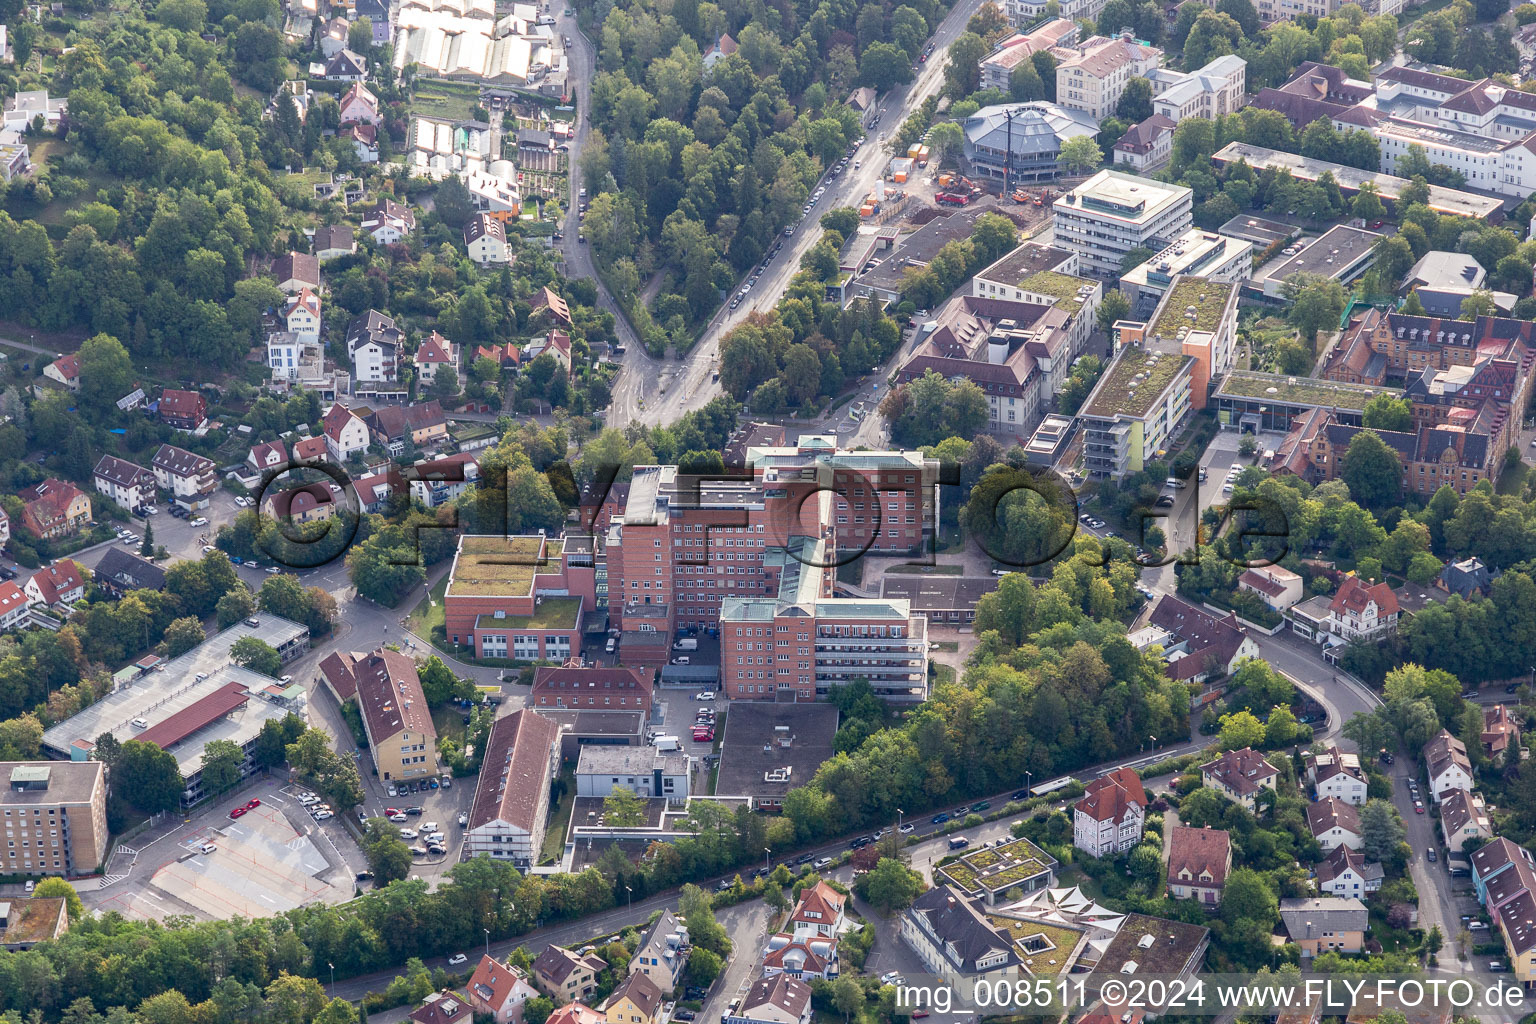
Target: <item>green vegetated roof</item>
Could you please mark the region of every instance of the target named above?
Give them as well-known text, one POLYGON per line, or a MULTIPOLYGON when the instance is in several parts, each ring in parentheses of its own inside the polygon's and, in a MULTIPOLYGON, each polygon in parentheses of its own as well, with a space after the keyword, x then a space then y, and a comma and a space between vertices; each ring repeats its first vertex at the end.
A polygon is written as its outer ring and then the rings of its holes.
POLYGON ((1326 407, 1363 410, 1372 397, 1383 393, 1397 395, 1397 390, 1312 378, 1263 373, 1255 371, 1233 371, 1226 376, 1219 388, 1219 393, 1233 396, 1326 407))
POLYGON ((1048 869, 1055 861, 1027 839, 1018 839, 993 848, 979 850, 963 855, 957 860, 938 869, 964 891, 972 892, 983 888, 992 892, 1003 891, 1048 869))
POLYGON ((1083 934, 1075 929, 1034 921, 1028 921, 988 914, 989 923, 1007 934, 1016 944, 1016 952, 1025 962, 1026 968, 1034 975, 1049 975, 1059 973, 1067 966, 1067 961, 1083 934))
POLYGON ((1150 333, 1170 338, 1176 336, 1179 328, 1184 327, 1194 330, 1214 332, 1218 327, 1229 296, 1234 285, 1197 278, 1186 277, 1179 279, 1163 300, 1160 314, 1151 326, 1150 333), (1194 319, 1189 319, 1192 306, 1194 319))
POLYGON ((1018 285, 1019 289, 1052 296, 1057 300, 1056 306, 1066 312, 1075 313, 1081 308, 1083 301, 1078 294, 1078 289, 1091 282, 1084 279, 1051 271, 1040 271, 1020 281, 1018 285))
POLYGON ((1109 416, 1119 413, 1140 417, 1146 414, 1156 400, 1192 358, 1178 354, 1169 354, 1134 347, 1124 350, 1105 373, 1084 411, 1090 415, 1109 416))
POLYGON ((454 596, 528 595, 535 573, 541 569, 549 572, 549 566, 539 564, 543 539, 538 537, 465 536, 447 593, 454 596))
POLYGON ((499 628, 566 629, 575 628, 581 605, 581 598, 545 597, 531 616, 509 616, 499 619, 487 614, 477 616, 476 628, 499 628))

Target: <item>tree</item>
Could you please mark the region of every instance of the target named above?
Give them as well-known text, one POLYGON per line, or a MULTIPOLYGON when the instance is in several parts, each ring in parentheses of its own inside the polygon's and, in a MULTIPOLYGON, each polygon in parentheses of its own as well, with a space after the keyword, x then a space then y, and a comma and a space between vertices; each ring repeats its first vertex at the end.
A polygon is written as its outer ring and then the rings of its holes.
POLYGON ((54 899, 61 898, 65 900, 67 916, 71 922, 77 921, 82 915, 84 910, 82 901, 74 887, 62 877, 52 876, 36 883, 32 896, 38 899, 54 899))
POLYGON ((1122 258, 1120 265, 1120 274, 1123 276, 1153 257, 1157 253, 1152 248, 1144 246, 1137 246, 1128 251, 1122 258))
POLYGON ((255 636, 244 636, 235 641, 230 650, 231 659, 247 669, 274 677, 281 671, 282 663, 281 657, 275 648, 255 636))
POLYGON ((220 629, 225 629, 251 616, 257 609, 255 597, 242 583, 228 591, 218 598, 216 606, 216 620, 220 629))
POLYGON ((1221 716, 1218 742, 1223 749, 1230 750, 1263 745, 1265 738, 1265 726, 1250 711, 1241 711, 1221 716))
POLYGON ((174 757, 154 743, 129 740, 121 743, 112 772, 112 789, 115 795, 143 811, 150 813, 175 810, 179 805, 185 786, 174 757))
POLYGON ((1351 211, 1352 215, 1356 218, 1372 223, 1384 217, 1386 212, 1379 196, 1379 192, 1374 183, 1366 182, 1361 187, 1353 201, 1351 211))
POLYGON ((1354 742, 1363 757, 1369 757, 1375 752, 1387 748, 1393 741, 1393 730, 1391 724, 1379 713, 1356 712, 1342 727, 1343 735, 1354 742))
POLYGON ((206 638, 201 622, 197 618, 189 616, 173 620, 167 627, 164 636, 164 641, 167 658, 175 658, 203 643, 206 638))
POLYGON ((882 857, 874 869, 863 874, 855 881, 855 889, 862 898, 882 914, 886 916, 909 907, 924 888, 922 877, 897 859, 890 857, 882 857))
POLYGON ((368 861, 369 869, 374 875, 377 883, 382 884, 403 879, 409 874, 412 860, 412 852, 385 818, 370 818, 365 827, 365 833, 360 843, 368 861))
POLYGON ((208 9, 204 0, 162 0, 154 7, 154 17, 161 23, 188 33, 200 32, 207 19, 208 9))
POLYGON ((245 755, 240 746, 227 739, 217 739, 205 744, 201 760, 201 775, 205 790, 212 794, 222 793, 239 782, 245 755))
POLYGON ((1372 398, 1365 407, 1363 413, 1363 425, 1369 429, 1403 432, 1411 430, 1413 425, 1411 404, 1406 400, 1384 393, 1372 398))
POLYGON ((116 402, 132 390, 133 368, 129 353, 117 339, 105 334, 98 334, 86 340, 79 351, 79 386, 80 404, 83 411, 98 420, 116 413, 116 402))
POLYGON ((1374 799, 1366 802, 1359 814, 1362 843, 1361 851, 1368 861, 1384 862, 1392 859, 1405 837, 1405 828, 1394 806, 1388 800, 1374 799))
POLYGON ((1138 123, 1150 117, 1152 113, 1152 94, 1150 82, 1145 77, 1136 76, 1130 78, 1126 83, 1125 88, 1117 104, 1115 113, 1118 118, 1132 124, 1138 123))
POLYGON ((1103 155, 1097 143, 1092 136, 1083 135, 1071 138, 1062 144, 1059 156, 1059 162, 1072 173, 1084 173, 1100 166, 1103 161, 1103 155))
POLYGON ((945 69, 945 91, 952 99, 959 100, 976 91, 980 78, 979 64, 988 51, 987 44, 975 33, 968 31, 960 34, 950 46, 948 63, 945 69))
POLYGON ((711 950, 703 948, 695 948, 690 955, 686 970, 686 977, 689 984, 706 988, 711 985, 723 969, 724 964, 722 958, 711 950))
POLYGON ((1351 440, 1343 458, 1341 477, 1349 486, 1350 493, 1361 506, 1367 509, 1382 509, 1398 502, 1401 493, 1403 469, 1399 454, 1386 444, 1375 431, 1367 429, 1360 432, 1351 440))
POLYGON ((874 88, 878 92, 883 92, 897 85, 912 81, 913 74, 910 57, 897 46, 889 42, 880 41, 870 45, 859 59, 859 76, 861 84, 874 88))
POLYGON ((1286 279, 1282 287, 1284 296, 1291 304, 1286 318, 1300 333, 1304 344, 1315 351, 1317 332, 1337 330, 1347 299, 1342 285, 1335 280, 1311 273, 1297 273, 1286 279))
POLYGON ((365 56, 369 54, 373 45, 373 31, 371 20, 367 17, 361 17, 352 23, 348 32, 348 48, 354 52, 365 56))
POLYGON ((1100 330, 1108 332, 1117 321, 1125 319, 1129 315, 1131 308, 1129 301, 1120 290, 1116 289, 1106 293, 1103 297, 1095 316, 1096 325, 1100 330))
POLYGON ((604 798, 604 824, 611 827, 637 827, 643 825, 646 819, 645 803, 638 798, 633 790, 626 786, 614 786, 609 795, 604 798))
POLYGON ((837 1011, 843 1015, 845 1022, 862 1009, 865 1002, 864 989, 850 976, 845 974, 839 976, 832 986, 832 1002, 837 1011))
POLYGON ((1491 290, 1479 287, 1461 301, 1459 320, 1475 320, 1480 316, 1492 316, 1497 314, 1498 310, 1491 290))

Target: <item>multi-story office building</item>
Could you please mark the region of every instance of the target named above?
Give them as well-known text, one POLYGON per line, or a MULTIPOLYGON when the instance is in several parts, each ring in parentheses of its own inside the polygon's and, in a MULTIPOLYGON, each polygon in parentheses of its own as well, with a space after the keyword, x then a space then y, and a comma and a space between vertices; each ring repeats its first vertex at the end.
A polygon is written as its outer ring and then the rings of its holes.
POLYGON ((472 647, 476 656, 562 662, 578 651, 583 610, 593 608, 595 577, 592 547, 581 538, 572 538, 573 544, 541 534, 532 536, 461 535, 444 598, 448 642, 472 647))
POLYGON ((1112 280, 1120 275, 1122 259, 1136 247, 1160 249, 1192 227, 1193 192, 1187 188, 1104 169, 1054 201, 1055 246, 1078 253, 1083 273, 1112 280))
POLYGON ((1141 469, 1166 449, 1192 409, 1191 392, 1195 357, 1146 345, 1136 324, 1136 334, 1120 340, 1118 353, 1078 413, 1083 432, 1085 465, 1091 476, 1118 479, 1141 469))
POLYGON ((1147 74, 1153 93, 1153 112, 1176 122, 1195 117, 1210 120, 1236 112, 1241 105, 1246 83, 1246 61, 1236 55, 1228 54, 1214 59, 1194 72, 1179 72, 1158 68, 1147 74))
POLYGON ((1113 115, 1128 82, 1134 77, 1143 77, 1161 64, 1161 49, 1133 40, 1130 31, 1116 37, 1094 36, 1073 47, 1058 47, 1054 50, 1059 60, 1056 72, 1056 102, 1067 109, 1081 111, 1097 121, 1113 115), (1070 56, 1059 56, 1070 51, 1070 56))
POLYGON ((1192 275, 1216 282, 1231 283, 1247 280, 1252 276, 1252 243, 1197 229, 1193 229, 1184 233, 1145 262, 1120 277, 1119 288, 1131 303, 1131 316, 1150 317, 1179 275, 1192 275))
POLYGON ((10 875, 55 874, 70 876, 93 873, 104 863, 109 838, 105 814, 106 793, 105 764, 97 761, 59 762, 0 762, 0 776, 7 780, 6 790, 0 792, 0 816, 5 832, 5 843, 0 848, 0 872, 10 875))

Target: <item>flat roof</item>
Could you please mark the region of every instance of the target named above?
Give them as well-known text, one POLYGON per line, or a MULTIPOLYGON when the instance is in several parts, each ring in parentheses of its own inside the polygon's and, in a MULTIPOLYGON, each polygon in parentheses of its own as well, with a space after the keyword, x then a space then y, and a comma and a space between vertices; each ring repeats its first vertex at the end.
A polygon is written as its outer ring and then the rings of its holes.
POLYGON ((141 742, 153 743, 168 750, 177 743, 246 703, 250 698, 250 693, 242 683, 231 681, 133 737, 141 742))
POLYGON ((1167 338, 1175 338, 1180 328, 1187 328, 1193 331, 1215 332, 1219 326, 1231 295, 1237 289, 1235 284, 1212 281, 1206 278, 1185 276, 1175 280, 1166 294, 1149 329, 1149 334, 1167 338))
POLYGON ((1259 280, 1284 280, 1298 273, 1309 273, 1341 281, 1353 274, 1363 263, 1373 258, 1372 245, 1382 234, 1345 225, 1335 225, 1321 236, 1306 243, 1302 249, 1294 255, 1273 261, 1256 275, 1259 280))
POLYGON ((1239 214, 1221 225, 1216 231, 1223 236, 1244 240, 1266 248, 1276 242, 1287 240, 1299 233, 1299 228, 1283 222, 1265 219, 1251 214, 1239 214))
MULTIPOLYGON (((120 741, 140 738, 144 731, 131 726, 134 719, 144 719, 154 727, 231 683, 239 683, 251 691, 262 691, 275 680, 233 664, 229 653, 235 642, 250 635, 281 651, 308 635, 307 627, 268 613, 255 615, 256 626, 247 625, 244 620, 212 636, 197 647, 151 671, 141 673, 109 695, 43 732, 43 745, 55 758, 70 760, 73 751, 91 749, 99 735, 110 732, 120 741)), ((196 736, 204 740, 244 735, 246 721, 253 718, 282 717, 289 709, 263 700, 251 701, 242 713, 212 721, 196 736)), ((201 744, 184 758, 177 753, 185 775, 200 768, 201 744)))
POLYGON ((1084 287, 1100 287, 1098 282, 1049 270, 1042 270, 1031 275, 1016 283, 1019 289, 1049 296, 1056 300, 1053 305, 1067 313, 1076 313, 1082 306, 1085 300, 1084 287))
POLYGON ((577 597, 544 597, 531 616, 503 615, 499 617, 494 613, 481 614, 476 617, 475 629, 500 628, 571 629, 577 626, 583 599, 577 597))
POLYGON ((791 703, 733 701, 726 718, 715 790, 716 796, 780 800, 788 790, 808 784, 821 764, 833 756, 833 741, 838 723, 837 707, 824 703, 791 703), (776 773, 774 782, 764 777, 769 773, 776 773))
POLYGON ((1170 206, 1193 194, 1187 187, 1165 183, 1113 170, 1102 170, 1054 201, 1055 210, 1067 210, 1114 218, 1131 223, 1141 223, 1154 218, 1170 206))
POLYGON ((994 576, 974 577, 934 574, 888 574, 882 578, 881 597, 898 598, 908 600, 912 611, 919 613, 973 609, 981 597, 997 589, 1000 579, 994 576))
POLYGON ((1362 411, 1371 398, 1379 394, 1400 395, 1399 389, 1346 383, 1317 378, 1297 377, 1253 371, 1234 370, 1228 373, 1216 390, 1216 395, 1265 400, 1312 407, 1337 408, 1362 411))
POLYGON ((1125 346, 1104 373, 1081 412, 1087 415, 1107 418, 1120 414, 1137 417, 1145 416, 1158 399, 1177 378, 1182 369, 1194 363, 1193 357, 1180 354, 1168 354, 1136 346, 1125 346))
POLYGON ((1031 242, 1027 242, 1002 257, 975 275, 979 279, 1000 282, 1012 286, 1035 274, 1045 271, 1054 271, 1074 258, 1075 254, 1066 250, 1031 242))
POLYGON ((105 765, 97 761, 52 761, 48 762, 0 762, 0 779, 9 780, 4 789, 0 789, 0 804, 7 806, 26 806, 35 805, 53 806, 88 803, 97 787, 101 784, 105 765), (12 789, 10 783, 19 781, 30 782, 33 788, 12 789), (35 777, 38 772, 45 773, 41 781, 35 777), (25 773, 18 779, 17 772, 25 773))
MULTIPOLYGON (((1214 161, 1225 163, 1242 160, 1256 169, 1270 167, 1289 170, 1294 178, 1310 182, 1316 180, 1325 172, 1331 172, 1342 190, 1357 191, 1366 181, 1373 182, 1384 199, 1395 200, 1409 180, 1391 175, 1369 171, 1234 141, 1212 155, 1214 161)), ((1488 219, 1501 212, 1504 204, 1502 199, 1431 185, 1429 189, 1429 207, 1437 212, 1480 219, 1488 219)))
POLYGON ((538 713, 562 726, 562 735, 604 737, 637 737, 643 730, 643 723, 646 713, 642 711, 563 710, 556 708, 538 708, 538 713))
POLYGON ((983 892, 1002 892, 1056 866, 1056 860, 1026 838, 1017 838, 994 847, 969 851, 951 863, 935 868, 935 874, 945 876, 962 891, 972 894, 983 892))
POLYGON ((541 570, 548 571, 550 563, 544 555, 545 538, 536 536, 463 535, 460 540, 446 596, 527 596, 531 591, 534 574, 541 570))
POLYGON ((897 241, 896 245, 874 269, 857 277, 853 284, 899 291, 905 273, 909 266, 925 266, 948 242, 968 239, 972 235, 975 222, 984 213, 998 213, 996 209, 973 206, 936 217, 897 241))
POLYGON ((1234 260, 1251 259, 1252 244, 1246 241, 1199 229, 1191 229, 1162 250, 1122 276, 1121 281, 1145 288, 1149 285, 1166 288, 1174 277, 1185 274, 1199 274, 1212 264, 1227 264, 1234 260))

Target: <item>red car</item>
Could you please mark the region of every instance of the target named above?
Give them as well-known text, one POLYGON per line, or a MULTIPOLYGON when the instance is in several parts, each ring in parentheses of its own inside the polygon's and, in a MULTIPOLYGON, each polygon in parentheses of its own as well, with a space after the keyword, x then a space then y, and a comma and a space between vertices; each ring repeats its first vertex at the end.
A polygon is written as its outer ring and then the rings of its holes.
POLYGON ((403 813, 400 809, 392 808, 386 808, 384 815, 386 817, 403 813))
POLYGON ((245 809, 248 810, 255 809, 261 805, 259 798, 254 798, 245 805, 245 809))
POLYGON ((232 819, 237 819, 246 813, 246 807, 238 807, 229 812, 229 817, 232 819))

